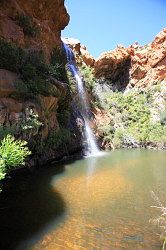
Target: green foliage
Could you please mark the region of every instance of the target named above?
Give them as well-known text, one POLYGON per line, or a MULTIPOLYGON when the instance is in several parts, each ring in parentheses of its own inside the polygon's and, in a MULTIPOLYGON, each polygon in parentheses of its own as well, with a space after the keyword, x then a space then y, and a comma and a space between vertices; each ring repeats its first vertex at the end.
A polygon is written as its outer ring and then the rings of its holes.
POLYGON ((114 129, 113 124, 106 122, 100 126, 99 129, 101 133, 105 136, 109 135, 113 133, 114 133, 114 129))
POLYGON ((36 135, 38 132, 41 126, 43 126, 43 124, 39 119, 39 117, 37 113, 36 113, 31 109, 26 109, 26 119, 23 119, 18 122, 16 123, 18 124, 13 124, 10 126, 5 125, 0 125, 0 140, 2 140, 8 135, 15 136, 17 137, 18 135, 24 138, 29 138, 33 135, 36 135))
POLYGON ((162 125, 166 125, 166 110, 164 111, 160 114, 160 122, 162 125))
POLYGON ((54 50, 52 56, 52 64, 49 65, 46 63, 44 55, 42 51, 34 52, 26 52, 22 49, 0 38, 0 68, 8 70, 13 71, 20 74, 21 80, 15 83, 16 88, 20 94, 24 93, 24 96, 31 96, 32 94, 36 95, 37 94, 41 94, 45 96, 51 96, 59 97, 59 92, 57 88, 49 81, 49 76, 52 76, 59 80, 64 80, 68 81, 66 75, 66 71, 64 62, 62 65, 62 59, 59 55, 60 51, 54 50), (61 64, 59 64, 60 60, 57 58, 61 58, 61 64))
POLYGON ((80 66, 79 69, 82 75, 86 85, 86 87, 88 91, 92 91, 96 83, 95 84, 95 80, 93 70, 92 68, 84 64, 85 65, 80 66))
POLYGON ((69 129, 63 128, 62 127, 57 130, 52 131, 50 134, 48 140, 47 138, 46 146, 49 147, 50 147, 56 150, 62 148, 60 147, 64 147, 66 144, 70 143, 72 138, 71 137, 71 131, 69 129))
POLYGON ((60 79, 61 77, 61 71, 60 73, 61 69, 61 65, 60 65, 57 63, 53 64, 55 65, 50 64, 48 68, 49 75, 55 78, 56 79, 60 79))
POLYGON ((35 94, 41 94, 45 96, 51 96, 59 97, 59 91, 56 86, 51 83, 49 79, 49 75, 57 79, 58 80, 66 80, 65 75, 66 77, 66 71, 65 66, 62 62, 62 58, 60 61, 61 56, 57 53, 60 53, 60 50, 53 50, 52 56, 51 59, 51 63, 50 65, 46 64, 43 52, 41 51, 37 53, 30 53, 26 56, 24 64, 21 70, 22 79, 24 83, 25 83, 27 87, 29 92, 35 94))
POLYGON ((20 48, 11 43, 8 42, 3 39, 0 38, 0 68, 16 72, 18 73, 23 63, 23 58, 25 54, 25 52, 20 48))
POLYGON ((0 148, 0 180, 4 179, 6 174, 11 170, 21 165, 24 165, 25 162, 25 158, 31 154, 31 153, 26 145, 27 145, 27 142, 25 141, 15 140, 14 136, 8 135, 1 141, 0 148))
POLYGON ((59 96, 59 92, 57 88, 53 84, 52 85, 48 79, 49 71, 49 66, 46 64, 43 52, 41 51, 40 51, 36 53, 34 52, 28 53, 24 58, 24 64, 23 64, 21 69, 20 69, 22 81, 22 83, 20 82, 16 84, 15 85, 20 93, 23 92, 24 94, 26 90, 27 92, 25 93, 37 94, 41 94, 45 96, 50 96, 50 95, 58 97, 59 96))
POLYGON ((24 165, 24 161, 26 157, 30 155, 31 153, 28 148, 27 146, 26 148, 27 142, 25 141, 15 140, 14 136, 8 135, 1 141, 0 150, 0 158, 4 160, 6 170, 8 170, 12 169, 12 168, 20 165, 24 165))
POLYGON ((124 131, 121 129, 116 129, 114 135, 112 142, 114 146, 114 148, 121 148, 121 145, 122 147, 124 136, 123 138, 124 134, 124 131))
POLYGON ((50 131, 49 136, 44 140, 39 140, 35 142, 34 141, 35 147, 35 151, 40 154, 44 152, 42 151, 46 152, 50 150, 58 150, 60 151, 65 149, 66 151, 67 149, 67 145, 71 143, 73 134, 72 135, 72 131, 69 129, 63 128, 65 127, 61 127, 58 129, 50 131))
POLYGON ((58 122, 61 123, 59 124, 63 126, 66 125, 69 119, 70 115, 71 112, 70 112, 69 108, 65 110, 61 110, 61 112, 59 109, 57 114, 58 122))
POLYGON ((77 94, 77 85, 75 80, 70 71, 67 71, 68 84, 70 91, 73 97, 74 96, 77 94))
POLYGON ((111 114, 112 118, 112 124, 105 124, 99 128, 102 131, 104 139, 111 142, 114 146, 114 147, 118 148, 125 145, 129 146, 132 145, 145 145, 150 142, 158 143, 159 142, 166 142, 166 132, 165 113, 161 117, 161 122, 151 122, 151 114, 150 110, 152 106, 152 92, 148 91, 143 93, 138 91, 134 91, 126 94, 119 92, 115 92, 105 93, 105 110, 111 114))
POLYGON ((30 78, 32 78, 34 73, 37 74, 41 74, 42 76, 43 77, 47 75, 48 73, 48 65, 46 63, 44 54, 42 50, 41 51, 37 51, 29 52, 27 53, 24 59, 24 64, 22 70, 22 71, 25 71, 25 73, 23 72, 22 73, 25 79, 29 79, 29 75, 30 73, 30 78), (27 73, 26 75, 26 67, 29 66, 30 68, 28 72, 27 71, 28 75, 27 73))
POLYGON ((69 92, 68 91, 68 95, 64 96, 62 95, 59 101, 58 109, 55 111, 57 111, 57 115, 58 121, 61 127, 63 127, 67 124, 68 124, 69 119, 71 112, 71 104, 70 106, 71 100, 71 96, 69 92))
MULTIPOLYGON (((5 178, 6 173, 5 172, 5 163, 3 159, 1 157, 0 159, 0 181, 5 178)), ((1 192, 1 188, 0 190, 1 192)))
POLYGON ((16 20, 19 26, 23 28, 23 30, 24 34, 31 37, 35 37, 39 34, 40 30, 38 26, 33 22, 31 17, 27 15, 23 14, 19 14, 16 16, 16 20))
POLYGON ((66 69, 66 56, 64 52, 62 51, 60 47, 57 47, 53 49, 51 56, 51 62, 50 71, 51 75, 57 79, 57 80, 68 83, 68 79, 66 69))
POLYGON ((0 125, 0 141, 4 139, 4 136, 5 138, 8 134, 13 135, 15 134, 16 130, 16 128, 14 124, 10 126, 3 126, 1 123, 0 125))
POLYGON ((156 142, 166 142, 166 126, 161 124, 162 123, 157 122, 153 124, 149 124, 149 126, 147 128, 147 136, 149 140, 149 141, 156 142))
POLYGON ((46 80, 47 80, 46 76, 48 69, 46 63, 45 65, 44 57, 42 52, 38 52, 40 53, 31 53, 27 54, 24 60, 25 61, 23 66, 21 70, 21 76, 23 81, 26 85, 29 92, 31 92, 35 94, 40 94, 38 93, 45 94, 47 88, 47 84, 46 80))
POLYGON ((43 125, 42 122, 39 121, 39 117, 38 114, 36 114, 32 109, 28 110, 27 108, 26 112, 28 113, 28 119, 27 117, 26 121, 22 122, 21 125, 21 129, 24 131, 34 130, 34 131, 38 132, 39 128, 43 125))
POLYGON ((28 92, 28 88, 26 84, 21 80, 16 80, 18 81, 14 82, 14 85, 17 90, 17 91, 20 95, 25 94, 28 92))

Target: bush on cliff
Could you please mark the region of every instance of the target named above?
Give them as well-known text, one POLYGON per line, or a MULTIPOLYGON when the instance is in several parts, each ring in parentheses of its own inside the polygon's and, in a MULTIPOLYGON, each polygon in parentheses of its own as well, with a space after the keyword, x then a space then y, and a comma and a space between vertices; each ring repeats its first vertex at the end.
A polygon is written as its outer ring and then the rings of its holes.
POLYGON ((68 82, 65 66, 65 60, 63 59, 63 55, 60 49, 54 49, 51 55, 51 63, 47 65, 43 51, 26 51, 9 42, 5 41, 4 39, 0 39, 0 68, 15 72, 19 74, 21 79, 15 85, 20 93, 24 93, 24 96, 28 97, 29 95, 34 94, 34 95, 39 94, 46 96, 51 96, 59 97, 59 92, 55 85, 50 82, 49 77, 52 76, 59 80, 63 81, 68 82))
POLYGON ((18 25, 23 28, 23 30, 24 34, 31 37, 35 37, 39 34, 40 30, 38 26, 35 24, 30 16, 23 14, 18 14, 15 19, 18 25))
POLYGON ((67 145, 71 143, 73 135, 71 130, 69 129, 63 128, 65 127, 60 127, 59 129, 55 129, 50 132, 48 138, 47 138, 44 140, 40 141, 36 141, 35 147, 35 151, 39 154, 41 154, 43 151, 48 152, 51 148, 51 150, 62 151, 67 150, 67 145))
POLYGON ((48 138, 47 143, 47 147, 50 147, 56 150, 62 148, 60 147, 64 147, 67 144, 71 142, 71 131, 68 129, 62 127, 60 128, 58 129, 60 130, 55 130, 51 132, 48 138))
POLYGON ((13 123, 10 127, 9 125, 3 126, 1 123, 0 126, 0 142, 2 140, 9 134, 13 136, 14 136, 14 135, 16 131, 16 125, 14 124, 13 123))
POLYGON ((48 70, 49 72, 48 66, 45 61, 44 55, 42 51, 37 51, 39 52, 29 52, 24 58, 24 63, 20 69, 21 77, 23 81, 27 87, 28 92, 35 94, 40 94, 48 96, 54 94, 53 88, 54 90, 55 88, 55 95, 57 95, 56 92, 56 87, 51 84, 48 79, 48 70))
POLYGON ((19 69, 21 68, 23 61, 24 55, 25 57, 25 52, 20 48, 13 44, 4 40, 5 39, 0 38, 0 68, 16 72, 17 73, 19 73, 19 69))
POLYGON ((49 68, 49 73, 58 80, 64 82, 68 83, 68 80, 66 68, 66 56, 64 52, 62 51, 60 47, 55 47, 57 48, 54 48, 51 54, 51 60, 49 68))
MULTIPOLYGON (((3 159, 1 157, 0 159, 0 181, 4 179, 6 174, 5 165, 5 163, 3 159)), ((0 190, 1 192, 1 187, 0 190)))
POLYGON ((82 74, 84 82, 85 82, 86 88, 87 90, 91 92, 93 89, 96 83, 95 80, 93 72, 93 69, 90 67, 84 64, 85 65, 80 66, 79 69, 81 74, 82 74))

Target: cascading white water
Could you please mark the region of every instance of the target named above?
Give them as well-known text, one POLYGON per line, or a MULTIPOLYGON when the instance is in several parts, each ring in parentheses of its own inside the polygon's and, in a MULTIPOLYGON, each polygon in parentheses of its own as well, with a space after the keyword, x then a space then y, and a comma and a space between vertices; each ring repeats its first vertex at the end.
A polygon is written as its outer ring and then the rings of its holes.
POLYGON ((72 74, 76 81, 77 85, 78 93, 81 105, 81 112, 84 119, 85 131, 85 136, 87 143, 87 147, 85 150, 85 154, 88 155, 96 155, 100 152, 97 146, 96 141, 91 128, 89 124, 88 116, 89 108, 86 92, 84 88, 83 82, 79 74, 79 72, 76 66, 73 52, 72 51, 64 42, 63 45, 65 50, 68 63, 68 68, 72 74))

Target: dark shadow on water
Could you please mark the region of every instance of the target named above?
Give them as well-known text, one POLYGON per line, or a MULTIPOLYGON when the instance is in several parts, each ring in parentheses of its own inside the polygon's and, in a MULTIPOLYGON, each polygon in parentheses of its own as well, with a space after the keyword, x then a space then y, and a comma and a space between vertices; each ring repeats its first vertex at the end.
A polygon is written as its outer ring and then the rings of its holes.
POLYGON ((12 182, 10 190, 5 192, 0 195, 0 250, 13 250, 23 241, 29 238, 42 231, 50 223, 56 220, 59 216, 63 217, 66 207, 65 202, 61 196, 51 185, 51 177, 64 171, 64 165, 56 167, 41 170, 35 173, 30 173, 22 175, 16 175, 12 182))

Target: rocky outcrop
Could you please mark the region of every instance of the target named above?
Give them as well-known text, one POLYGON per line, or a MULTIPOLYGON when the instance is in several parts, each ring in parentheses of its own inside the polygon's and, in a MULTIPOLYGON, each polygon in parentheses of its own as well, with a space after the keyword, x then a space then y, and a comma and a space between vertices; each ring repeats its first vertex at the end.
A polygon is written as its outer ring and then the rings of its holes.
POLYGON ((65 66, 66 60, 62 45, 61 36, 61 32, 69 22, 69 16, 64 5, 64 0, 38 0, 34 1, 16 0, 0 0, 0 42, 3 58, 0 63, 0 126, 4 133, 13 133, 17 138, 26 139, 33 154, 30 161, 30 165, 43 164, 50 160, 59 158, 74 152, 81 148, 79 131, 77 131, 76 118, 72 116, 71 98, 66 75, 65 66), (53 135, 55 141, 59 141, 54 146, 53 135), (51 61, 54 54, 54 63, 51 61), (69 140, 65 139, 68 135, 69 140), (70 132, 73 133, 70 137, 70 132), (23 78, 23 72, 25 73, 23 78))
POLYGON ((8 97, 13 93, 17 90, 16 89, 14 85, 14 81, 15 83, 18 79, 18 75, 15 73, 7 70, 1 69, 0 70, 0 97, 8 97))
POLYGON ((69 16, 64 5, 64 0, 46 0, 48 1, 42 0, 33 1, 17 0, 1 0, 0 13, 0 36, 6 40, 11 41, 23 47, 34 49, 40 49, 44 50, 45 54, 49 57, 51 49, 61 44, 61 32, 67 25, 69 21, 69 16), (22 25, 18 22, 18 18, 22 15, 27 16, 31 18, 31 20, 38 30, 40 34, 36 37, 29 37, 25 34, 23 25, 26 25, 25 20, 22 20, 22 25))
POLYGON ((95 62, 95 59, 93 57, 88 51, 86 47, 87 46, 82 45, 79 40, 71 38, 63 38, 63 42, 67 44, 73 51, 75 55, 76 61, 80 62, 80 61, 85 63, 88 66, 93 67, 95 62))
POLYGON ((163 81, 166 77, 166 29, 163 29, 155 38, 153 42, 145 46, 141 46, 137 43, 125 49, 123 46, 118 46, 115 50, 108 52, 102 54, 95 62, 95 74, 97 78, 104 78, 110 80, 111 84, 119 89, 123 90, 127 88, 138 87, 143 88, 157 83, 163 81))

